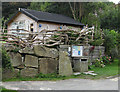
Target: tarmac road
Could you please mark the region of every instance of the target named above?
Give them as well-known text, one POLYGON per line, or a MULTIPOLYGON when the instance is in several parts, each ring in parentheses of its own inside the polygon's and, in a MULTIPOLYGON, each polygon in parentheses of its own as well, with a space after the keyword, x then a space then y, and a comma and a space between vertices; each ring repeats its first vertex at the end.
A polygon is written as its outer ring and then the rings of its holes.
POLYGON ((114 78, 110 79, 103 79, 97 80, 81 79, 70 79, 66 80, 54 81, 28 81, 12 82, 3 82, 2 85, 4 87, 7 89, 18 90, 118 90, 118 78, 114 78))

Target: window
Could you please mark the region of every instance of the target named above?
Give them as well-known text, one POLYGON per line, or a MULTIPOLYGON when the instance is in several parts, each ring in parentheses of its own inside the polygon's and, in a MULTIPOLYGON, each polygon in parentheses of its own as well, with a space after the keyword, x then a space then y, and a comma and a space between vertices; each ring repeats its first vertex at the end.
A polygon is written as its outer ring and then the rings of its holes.
POLYGON ((19 21, 19 29, 25 29, 25 22, 26 21, 23 20, 19 21))
POLYGON ((18 25, 17 28, 17 32, 20 32, 19 27, 18 25))
POLYGON ((17 22, 13 22, 12 25, 17 25, 17 22))
POLYGON ((25 21, 23 20, 19 22, 19 25, 24 25, 25 21))
POLYGON ((30 24, 30 31, 33 32, 33 24, 34 23, 30 24))

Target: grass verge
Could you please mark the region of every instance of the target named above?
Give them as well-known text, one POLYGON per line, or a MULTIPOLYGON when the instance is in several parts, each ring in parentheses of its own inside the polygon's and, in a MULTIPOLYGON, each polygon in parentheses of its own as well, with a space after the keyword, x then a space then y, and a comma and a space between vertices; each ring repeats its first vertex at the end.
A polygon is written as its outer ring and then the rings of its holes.
POLYGON ((19 91, 13 90, 9 90, 5 88, 1 87, 3 88, 1 89, 0 92, 17 92, 19 91))

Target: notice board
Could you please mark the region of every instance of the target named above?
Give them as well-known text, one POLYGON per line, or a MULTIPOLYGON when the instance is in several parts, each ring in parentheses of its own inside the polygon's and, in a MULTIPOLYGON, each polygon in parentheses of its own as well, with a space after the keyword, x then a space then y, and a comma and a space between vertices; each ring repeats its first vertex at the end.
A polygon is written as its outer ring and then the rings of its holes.
POLYGON ((83 46, 72 46, 72 57, 79 57, 83 56, 83 46))

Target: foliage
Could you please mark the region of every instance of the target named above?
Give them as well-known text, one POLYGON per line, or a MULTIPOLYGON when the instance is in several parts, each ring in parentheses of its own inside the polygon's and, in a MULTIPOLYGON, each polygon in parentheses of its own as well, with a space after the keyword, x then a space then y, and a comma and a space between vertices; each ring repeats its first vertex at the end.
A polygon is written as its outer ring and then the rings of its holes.
POLYGON ((96 59, 94 63, 95 67, 105 67, 104 63, 101 57, 100 59, 96 59))
POLYGON ((116 6, 110 5, 112 6, 107 6, 105 10, 104 9, 103 14, 102 12, 100 16, 101 28, 108 29, 113 29, 117 30, 119 24, 118 21, 118 7, 116 6))
POLYGON ((30 2, 3 2, 2 5, 2 16, 6 17, 4 18, 6 19, 12 17, 10 16, 14 16, 12 15, 18 11, 18 8, 27 8, 30 4, 30 2))
POLYGON ((30 9, 42 11, 53 13, 61 14, 66 15, 72 17, 72 16, 69 5, 67 2, 62 3, 64 2, 31 2, 30 6, 28 8, 30 9))
POLYGON ((32 2, 30 5, 29 9, 31 9, 41 11, 48 11, 49 8, 48 7, 52 4, 49 2, 32 2))
POLYGON ((1 92, 19 92, 15 90, 9 90, 5 88, 2 88, 1 92))
MULTIPOLYGON (((117 37, 116 38, 118 51, 119 51, 120 51, 120 31, 118 34, 117 32, 117 37)), ((120 53, 120 52, 119 52, 119 53, 120 53)))
POLYGON ((88 24, 89 26, 94 25, 98 27, 96 28, 108 29, 112 29, 110 30, 114 29, 117 30, 119 24, 118 17, 119 13, 118 15, 119 11, 118 13, 118 5, 114 5, 114 3, 110 2, 93 2, 89 3, 86 3, 84 7, 84 16, 82 16, 82 20, 81 22, 85 24, 88 24))
POLYGON ((101 29, 96 29, 95 32, 94 36, 94 40, 89 43, 91 45, 95 46, 99 46, 103 44, 103 40, 102 36, 103 32, 102 33, 101 29))
POLYGON ((13 52, 18 53, 20 49, 20 48, 16 46, 17 47, 13 50, 10 51, 13 52))
POLYGON ((7 52, 3 46, 1 50, 0 48, 0 50, 2 53, 2 68, 12 68, 9 55, 8 56, 7 52))
POLYGON ((118 54, 119 50, 116 45, 115 47, 110 50, 110 55, 112 58, 113 59, 118 58, 118 54))
MULTIPOLYGON (((3 17, 0 19, 2 23, 1 24, 2 29, 5 29, 6 28, 6 27, 5 23, 10 19, 8 18, 5 19, 5 17, 3 17)), ((8 32, 5 30, 4 30, 4 32, 8 32)))
POLYGON ((105 65, 113 63, 112 62, 112 58, 109 56, 103 56, 97 59, 93 62, 93 65, 95 65, 95 67, 105 67, 105 65))
POLYGON ((90 71, 94 71, 95 73, 99 75, 95 76, 94 78, 92 76, 86 76, 85 74, 84 79, 85 77, 90 78, 90 79, 93 78, 93 79, 99 79, 99 78, 102 78, 102 79, 110 76, 116 76, 117 77, 118 76, 118 68, 119 66, 118 66, 119 60, 117 59, 114 60, 114 62, 112 64, 106 64, 104 68, 95 67, 94 65, 92 65, 92 69, 90 69, 90 71), (117 76, 116 76, 117 75, 117 76))
POLYGON ((88 15, 83 18, 81 22, 85 24, 89 24, 87 25, 92 26, 94 25, 98 28, 100 28, 100 21, 98 17, 94 14, 93 13, 89 13, 88 15))
POLYGON ((117 44, 116 37, 117 33, 113 30, 109 31, 110 30, 105 30, 103 31, 104 33, 104 41, 105 51, 107 55, 111 55, 112 51, 111 53, 111 49, 116 47, 116 42, 117 44))
POLYGON ((35 77, 38 78, 59 78, 64 77, 66 76, 61 76, 55 73, 45 74, 40 73, 35 77))
POLYGON ((105 65, 106 64, 111 64, 112 60, 112 58, 108 56, 103 56, 102 59, 105 65))

